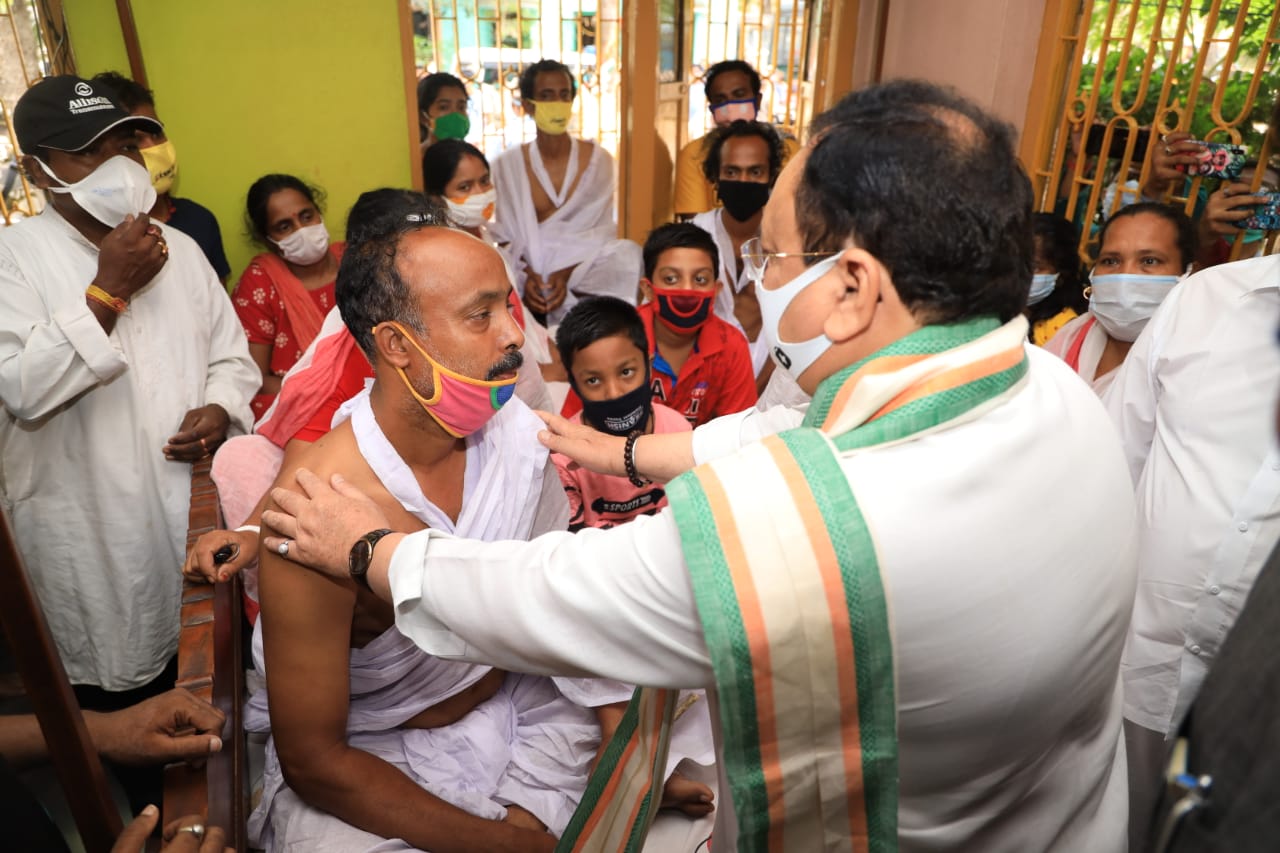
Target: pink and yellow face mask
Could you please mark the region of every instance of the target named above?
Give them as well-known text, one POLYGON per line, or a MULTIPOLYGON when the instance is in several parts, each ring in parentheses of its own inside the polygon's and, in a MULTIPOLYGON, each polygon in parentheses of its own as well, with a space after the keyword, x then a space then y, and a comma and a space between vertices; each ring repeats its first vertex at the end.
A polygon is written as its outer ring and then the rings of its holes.
POLYGON ((512 397, 517 379, 486 381, 464 376, 441 365, 426 352, 411 334, 397 322, 390 321, 373 327, 374 334, 384 325, 392 326, 423 356, 433 369, 435 390, 430 398, 423 397, 409 380, 403 368, 397 368, 400 377, 411 394, 431 417, 448 433, 457 438, 463 438, 481 429, 512 397))

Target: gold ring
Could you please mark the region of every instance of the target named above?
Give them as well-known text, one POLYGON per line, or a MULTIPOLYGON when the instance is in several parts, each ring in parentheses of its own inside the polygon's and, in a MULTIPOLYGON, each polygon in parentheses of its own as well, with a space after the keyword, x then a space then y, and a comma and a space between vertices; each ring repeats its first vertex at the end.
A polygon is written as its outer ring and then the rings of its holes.
POLYGON ((189 832, 197 837, 197 839, 203 840, 206 833, 206 829, 202 822, 188 826, 180 827, 176 832, 189 832))
POLYGON ((1169 146, 1165 146, 1164 150, 1166 155, 1170 155, 1172 154, 1172 150, 1169 146))
POLYGON ((158 244, 162 254, 167 257, 169 253, 169 250, 166 242, 162 241, 158 244))

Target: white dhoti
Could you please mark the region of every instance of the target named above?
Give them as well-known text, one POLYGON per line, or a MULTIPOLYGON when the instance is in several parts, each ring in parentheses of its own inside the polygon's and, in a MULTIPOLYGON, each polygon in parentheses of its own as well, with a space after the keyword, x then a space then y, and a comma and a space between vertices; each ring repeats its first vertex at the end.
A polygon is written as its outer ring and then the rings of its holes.
MULTIPOLYGON (((615 178, 613 158, 596 143, 591 158, 572 192, 551 215, 539 223, 533 203, 532 186, 521 145, 509 148, 492 161, 493 179, 498 192, 493 232, 498 239, 505 242, 515 267, 517 289, 523 297, 527 268, 545 278, 552 273, 570 267, 575 267, 567 282, 564 304, 548 315, 549 325, 557 324, 581 297, 592 295, 612 295, 634 305, 643 268, 641 248, 630 240, 618 239, 614 213, 615 178)), ((566 184, 577 176, 566 173, 566 184)), ((538 156, 531 143, 530 157, 538 156)))

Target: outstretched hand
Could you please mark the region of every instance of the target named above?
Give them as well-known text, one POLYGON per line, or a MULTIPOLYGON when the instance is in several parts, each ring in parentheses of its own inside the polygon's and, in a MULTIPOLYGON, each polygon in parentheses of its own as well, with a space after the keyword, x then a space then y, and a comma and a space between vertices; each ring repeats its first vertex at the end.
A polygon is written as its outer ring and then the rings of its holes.
POLYGON ((133 765, 160 764, 179 760, 196 761, 220 750, 223 743, 219 736, 226 718, 220 710, 183 689, 177 688, 116 712, 86 715, 86 722, 95 745, 102 755, 116 763, 133 765))
POLYGON ((263 546, 285 558, 336 578, 347 578, 349 571, 349 557, 351 549, 358 539, 371 531, 388 527, 388 519, 374 501, 335 473, 328 484, 305 468, 297 470, 296 481, 302 493, 279 487, 272 490, 271 499, 278 508, 263 512, 263 523, 281 535, 266 535, 263 546))
MULTIPOLYGON (((205 827, 199 815, 188 815, 172 822, 165 827, 163 832, 164 844, 161 848, 161 853, 223 853, 232 849, 225 845, 225 834, 220 827, 205 827)), ((159 810, 153 805, 149 805, 120 833, 110 853, 140 853, 159 820, 159 810)))
POLYGON ((574 423, 560 416, 544 411, 535 412, 546 423, 547 429, 538 433, 539 441, 553 452, 565 455, 583 467, 600 474, 616 476, 626 476, 624 453, 626 439, 600 432, 587 425, 574 423))
POLYGON ((201 535, 189 550, 182 571, 185 577, 192 582, 214 583, 227 581, 258 558, 258 535, 252 531, 214 530, 201 535), (229 553, 229 557, 220 563, 215 560, 219 552, 229 553))

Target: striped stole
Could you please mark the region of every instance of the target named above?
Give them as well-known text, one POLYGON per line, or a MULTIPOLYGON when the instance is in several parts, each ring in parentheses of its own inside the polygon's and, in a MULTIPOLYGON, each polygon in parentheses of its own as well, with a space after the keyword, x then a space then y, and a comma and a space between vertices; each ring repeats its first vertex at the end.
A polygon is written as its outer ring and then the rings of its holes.
MULTIPOLYGON (((1025 319, 1019 317, 1003 325, 993 318, 923 328, 823 381, 801 427, 744 447, 736 454, 702 465, 667 486, 706 639, 719 698, 723 761, 738 824, 737 850, 782 853, 897 850, 898 773, 894 668, 890 615, 875 544, 839 460, 841 453, 911 439, 979 417, 1017 391, 1027 373, 1025 319)), ((559 846, 559 851, 639 851, 660 795, 674 691, 639 689, 559 846)))

